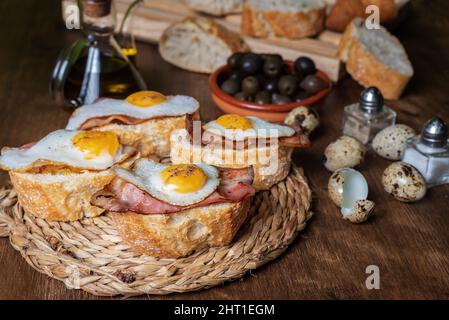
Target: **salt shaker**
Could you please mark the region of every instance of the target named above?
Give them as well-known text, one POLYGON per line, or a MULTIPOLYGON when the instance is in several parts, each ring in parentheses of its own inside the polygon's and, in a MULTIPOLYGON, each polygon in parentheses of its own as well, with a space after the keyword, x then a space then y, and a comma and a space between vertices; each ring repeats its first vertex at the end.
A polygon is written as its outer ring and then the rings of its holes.
POLYGON ((353 104, 346 106, 344 110, 343 127, 343 135, 351 136, 355 138, 365 145, 371 142, 371 141, 377 133, 386 127, 394 124, 396 120, 396 112, 384 105, 384 101, 382 93, 375 87, 369 87, 361 93, 358 103, 353 104))
POLYGON ((429 120, 425 125, 420 136, 418 136, 408 139, 406 145, 403 155, 402 161, 410 164, 419 170, 424 177, 428 186, 431 187, 443 184, 449 183, 449 148, 448 129, 447 124, 441 119, 436 117, 429 120))

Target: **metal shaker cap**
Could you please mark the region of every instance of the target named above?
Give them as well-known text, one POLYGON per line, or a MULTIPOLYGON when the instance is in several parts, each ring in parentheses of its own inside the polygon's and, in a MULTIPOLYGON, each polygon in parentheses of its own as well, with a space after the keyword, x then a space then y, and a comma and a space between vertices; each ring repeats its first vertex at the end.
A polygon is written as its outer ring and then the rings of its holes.
POLYGON ((369 113, 376 113, 382 110, 384 101, 383 96, 381 92, 378 88, 374 87, 370 87, 362 91, 362 92, 359 98, 359 108, 363 111, 369 113))
POLYGON ((435 117, 426 122, 422 131, 421 138, 422 143, 428 146, 438 148, 443 147, 447 144, 448 134, 448 128, 446 123, 439 117, 435 117))

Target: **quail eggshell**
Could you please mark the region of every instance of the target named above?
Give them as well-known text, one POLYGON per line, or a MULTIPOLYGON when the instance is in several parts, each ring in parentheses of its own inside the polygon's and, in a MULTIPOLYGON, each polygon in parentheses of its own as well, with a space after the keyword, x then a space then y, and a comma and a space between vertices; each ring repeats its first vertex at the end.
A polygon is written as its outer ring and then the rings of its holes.
POLYGON ((392 160, 400 160, 402 156, 405 145, 407 139, 415 136, 415 131, 410 127, 406 125, 402 124, 397 124, 385 128, 378 133, 373 140, 372 145, 375 152, 380 156, 387 159, 392 160))
POLYGON ((328 170, 333 172, 339 169, 344 168, 349 168, 354 167, 360 164, 363 160, 365 153, 365 148, 360 142, 353 138, 348 136, 342 136, 327 146, 324 152, 324 165, 328 170))
POLYGON ((310 107, 300 106, 301 107, 294 108, 287 116, 284 121, 285 124, 293 126, 299 126, 305 134, 309 134, 319 126, 319 117, 316 111, 310 107))
POLYGON ((329 196, 334 203, 338 206, 340 207, 342 206, 343 198, 343 190, 344 178, 341 172, 342 171, 337 171, 333 173, 329 179, 328 184, 328 192, 329 196))
POLYGON ((394 162, 386 168, 383 174, 382 181, 385 191, 398 200, 405 202, 413 202, 422 199, 426 193, 426 184, 424 179, 420 172, 414 167, 409 164, 402 162, 394 162))
POLYGON ((346 219, 353 223, 362 223, 366 221, 373 214, 375 203, 372 201, 368 200, 364 199, 366 200, 359 200, 355 202, 350 213, 342 216, 346 219))

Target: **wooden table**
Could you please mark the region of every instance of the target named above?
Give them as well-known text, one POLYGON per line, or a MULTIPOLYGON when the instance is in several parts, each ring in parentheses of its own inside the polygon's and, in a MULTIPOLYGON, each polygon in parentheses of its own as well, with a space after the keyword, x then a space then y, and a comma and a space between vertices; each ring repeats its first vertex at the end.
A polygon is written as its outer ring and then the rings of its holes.
MULTIPOLYGON (((361 169, 370 186, 370 199, 376 202, 375 216, 366 224, 354 225, 341 218, 339 211, 328 198, 326 187, 330 173, 321 165, 321 156, 326 145, 339 136, 342 110, 345 105, 356 100, 362 88, 346 76, 319 107, 323 125, 315 139, 312 151, 295 154, 296 162, 304 167, 314 193, 314 215, 306 230, 280 258, 246 276, 241 280, 201 292, 158 297, 164 299, 267 299, 402 298, 410 299, 449 298, 449 185, 431 189, 425 199, 417 203, 407 204, 396 201, 383 191, 380 176, 389 162, 369 153, 361 169), (380 269, 380 290, 368 290, 365 286, 367 265, 377 265, 380 269)), ((48 95, 48 81, 53 64, 60 49, 80 36, 75 32, 65 30, 60 20, 59 1, 4 1, 0 2, 0 36, 2 43, 0 50, 0 146, 17 146, 43 136, 51 131, 65 126, 69 114, 54 106, 48 95)), ((401 100, 389 104, 398 111, 399 122, 408 124, 418 130, 429 117, 437 115, 449 122, 449 6, 447 1, 421 1, 413 1, 411 14, 396 32, 404 44, 415 68, 415 75, 401 100)), ((91 299, 95 297, 83 292, 67 290, 63 284, 33 270, 9 244, 8 239, 0 239, 0 299, 91 299)), ((202 118, 207 121, 221 114, 212 102, 208 92, 207 77, 178 69, 162 61, 155 46, 139 43, 138 65, 150 87, 161 92, 191 95, 200 101, 202 118)), ((1 183, 6 183, 7 176, 2 172, 1 183)))

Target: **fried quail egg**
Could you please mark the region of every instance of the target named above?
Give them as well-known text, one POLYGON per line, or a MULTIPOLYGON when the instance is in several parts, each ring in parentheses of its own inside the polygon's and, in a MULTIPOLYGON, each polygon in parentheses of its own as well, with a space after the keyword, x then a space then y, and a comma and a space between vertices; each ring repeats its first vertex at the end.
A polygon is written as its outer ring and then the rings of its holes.
POLYGON ((382 177, 382 181, 385 191, 387 192, 399 201, 408 202, 413 202, 422 199, 425 195, 427 190, 425 181, 421 173, 411 165, 403 162, 394 162, 387 167, 384 172, 382 177))
POLYGON ((125 155, 117 137, 113 132, 106 131, 102 132, 78 131, 57 130, 49 134, 36 143, 26 148, 4 148, 0 157, 0 166, 5 170, 25 171, 31 168, 48 164, 60 164, 78 168, 96 170, 103 170, 110 167, 123 159, 125 155))
POLYGON ((116 115, 123 115, 142 120, 158 117, 163 117, 178 116, 195 113, 199 107, 198 101, 191 97, 179 95, 173 96, 164 96, 163 94, 153 91, 141 91, 132 94, 124 100, 106 98, 102 99, 95 103, 83 106, 75 110, 69 120, 66 129, 71 130, 79 129, 86 121, 92 118, 98 118, 116 115))
POLYGON ((271 138, 291 136, 295 134, 295 130, 289 126, 276 124, 268 122, 256 117, 250 116, 246 117, 234 114, 225 114, 215 120, 208 123, 204 126, 206 130, 212 133, 226 138, 232 140, 243 140, 249 138, 271 138))
POLYGON ((217 188, 220 182, 218 170, 214 167, 203 163, 193 164, 178 164, 172 165, 168 164, 158 163, 148 159, 140 159, 135 162, 133 169, 129 171, 119 167, 115 169, 117 176, 135 185, 142 190, 146 191, 155 198, 173 205, 186 206, 197 203, 211 195, 217 188))
POLYGON ((406 125, 402 124, 398 124, 387 127, 378 133, 373 140, 372 145, 375 152, 380 156, 387 159, 392 160, 400 160, 402 156, 405 145, 408 138, 415 136, 415 131, 410 127, 406 125))

